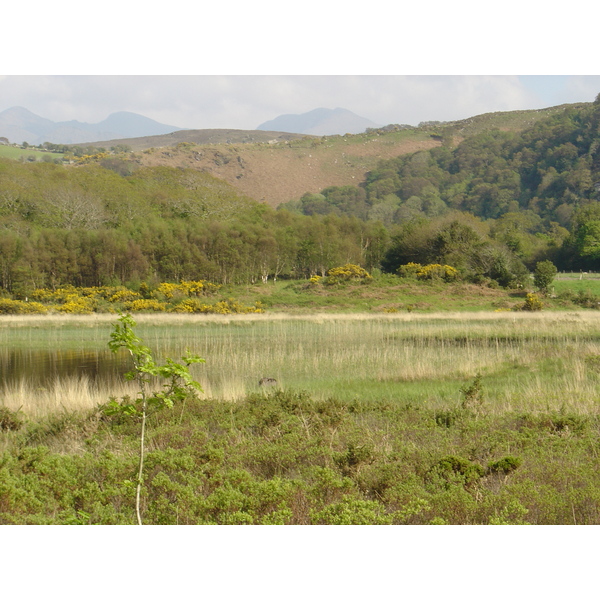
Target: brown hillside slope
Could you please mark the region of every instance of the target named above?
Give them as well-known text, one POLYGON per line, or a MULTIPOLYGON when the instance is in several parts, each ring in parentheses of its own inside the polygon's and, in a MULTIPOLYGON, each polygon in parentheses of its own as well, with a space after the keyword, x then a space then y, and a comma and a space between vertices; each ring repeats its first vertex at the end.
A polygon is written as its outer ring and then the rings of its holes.
POLYGON ((276 206, 283 202, 299 198, 307 192, 316 193, 330 186, 356 185, 363 181, 367 172, 375 168, 380 159, 389 159, 405 154, 438 146, 444 141, 453 145, 472 135, 496 129, 507 131, 520 131, 529 127, 539 120, 571 107, 581 107, 585 102, 542 109, 487 113, 459 121, 443 123, 436 122, 424 123, 417 127, 391 125, 383 128, 353 135, 316 137, 278 132, 235 130, 184 130, 161 136, 110 141, 100 143, 104 147, 119 144, 129 145, 135 152, 128 159, 145 166, 165 166, 191 168, 207 172, 229 183, 251 198, 276 206))
POLYGON ((225 145, 203 145, 183 144, 173 147, 147 149, 137 156, 139 162, 146 166, 172 166, 192 168, 205 171, 230 183, 243 193, 258 201, 265 202, 272 206, 300 197, 307 192, 316 193, 329 186, 355 185, 362 181, 369 170, 373 169, 379 160, 434 147, 441 144, 426 133, 395 132, 387 135, 367 134, 339 136, 270 143, 225 145))

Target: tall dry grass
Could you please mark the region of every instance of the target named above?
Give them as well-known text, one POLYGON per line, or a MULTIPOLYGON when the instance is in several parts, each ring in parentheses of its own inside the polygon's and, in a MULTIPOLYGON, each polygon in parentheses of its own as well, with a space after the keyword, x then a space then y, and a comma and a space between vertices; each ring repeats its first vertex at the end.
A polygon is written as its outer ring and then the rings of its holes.
MULTIPOLYGON (((430 406, 449 406, 460 402, 460 388, 481 372, 489 411, 567 409, 596 412, 600 373, 587 360, 600 354, 600 312, 483 313, 298 315, 136 315, 136 332, 159 357, 177 358, 187 349, 206 358, 206 364, 192 366, 193 375, 202 385, 207 397, 235 400, 257 389, 261 377, 274 377, 281 387, 307 390, 316 397, 359 398, 424 403, 430 406)), ((115 315, 45 317, 27 316, 0 318, 0 343, 37 344, 47 347, 105 348, 115 315)), ((88 408, 111 397, 135 392, 123 381, 58 380, 41 390, 26 380, 0 390, 5 404, 35 415, 58 409, 88 408)))
POLYGON ((42 387, 37 383, 24 379, 3 386, 1 391, 3 404, 10 409, 16 411, 20 410, 32 418, 39 418, 51 413, 64 411, 69 412, 87 410, 107 401, 110 396, 122 397, 127 395, 134 396, 138 392, 135 384, 122 380, 105 381, 100 383, 91 381, 87 376, 62 378, 58 377, 42 387))

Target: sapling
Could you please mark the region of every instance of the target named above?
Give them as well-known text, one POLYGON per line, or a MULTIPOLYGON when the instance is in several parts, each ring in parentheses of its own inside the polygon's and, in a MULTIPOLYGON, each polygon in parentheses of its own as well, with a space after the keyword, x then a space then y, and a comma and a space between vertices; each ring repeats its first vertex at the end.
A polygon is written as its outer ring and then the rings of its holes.
POLYGON ((142 525, 140 506, 140 499, 143 480, 144 452, 146 421, 149 414, 167 407, 172 409, 176 402, 185 400, 188 395, 203 391, 199 383, 191 378, 189 371, 190 364, 206 362, 201 358, 188 352, 182 357, 182 364, 168 358, 163 366, 157 364, 151 352, 134 333, 133 328, 136 324, 130 314, 120 316, 108 343, 110 350, 116 353, 121 347, 129 351, 133 364, 133 369, 125 374, 126 379, 137 382, 139 390, 135 399, 132 403, 129 397, 123 397, 120 403, 113 397, 104 407, 104 412, 109 415, 120 415, 141 419, 140 445, 140 459, 137 479, 136 500, 136 511, 138 524, 142 525), (160 391, 150 391, 149 386, 153 379, 158 377, 166 381, 160 391))

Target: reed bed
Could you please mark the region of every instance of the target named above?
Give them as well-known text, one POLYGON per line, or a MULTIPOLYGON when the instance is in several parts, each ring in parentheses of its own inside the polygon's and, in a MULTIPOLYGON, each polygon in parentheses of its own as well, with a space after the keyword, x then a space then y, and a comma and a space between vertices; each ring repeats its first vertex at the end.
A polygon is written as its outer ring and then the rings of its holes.
MULTIPOLYGON (((486 408, 490 412, 559 410, 566 408, 578 412, 597 412, 599 405, 600 367, 600 312, 532 313, 482 313, 298 315, 136 315, 136 334, 160 357, 177 358, 187 349, 206 358, 205 365, 193 365, 192 372, 204 388, 206 397, 234 401, 260 389, 257 382, 263 377, 276 378, 278 387, 308 391, 314 398, 374 399, 445 408, 461 403, 461 389, 480 373, 485 390, 486 408)), ((104 351, 116 316, 110 315, 47 317, 26 316, 0 318, 0 361, 7 361, 8 353, 16 348, 38 348, 52 353, 60 349, 104 351)), ((0 393, 4 404, 32 415, 59 408, 84 408, 131 392, 115 375, 96 381, 58 377, 40 391, 30 377, 0 385, 0 393)), ((114 357, 125 366, 127 356, 114 357)))
POLYGON ((106 402, 110 396, 122 397, 128 395, 134 395, 137 391, 135 385, 124 380, 117 380, 91 381, 86 375, 77 377, 56 377, 46 385, 42 387, 36 382, 24 378, 4 385, 1 393, 3 404, 12 410, 17 411, 21 410, 31 418, 36 419, 52 413, 69 412, 85 410, 106 402))

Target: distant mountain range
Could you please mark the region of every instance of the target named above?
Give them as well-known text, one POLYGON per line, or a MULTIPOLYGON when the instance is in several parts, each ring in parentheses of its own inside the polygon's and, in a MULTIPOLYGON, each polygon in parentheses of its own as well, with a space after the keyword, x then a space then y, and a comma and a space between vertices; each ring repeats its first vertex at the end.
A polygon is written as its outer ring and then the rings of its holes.
POLYGON ((353 134, 362 133, 368 128, 379 128, 379 125, 346 109, 340 108, 331 109, 323 108, 319 108, 302 114, 286 114, 261 124, 256 128, 259 130, 276 131, 312 135, 342 135, 346 133, 353 134))
MULTIPOLYGON (((76 120, 57 122, 41 117, 22 107, 13 107, 0 112, 0 137, 6 138, 12 143, 38 145, 47 142, 58 144, 80 144, 164 135, 185 130, 181 128, 159 123, 151 119, 135 113, 122 111, 114 113, 101 122, 93 124, 80 122, 76 120)), ((318 108, 307 113, 282 115, 258 126, 256 130, 307 135, 337 135, 362 133, 368 128, 379 128, 379 125, 348 110, 341 108, 330 109, 318 108)))
POLYGON ((57 122, 41 117, 22 107, 13 107, 0 113, 0 137, 6 137, 12 143, 19 143, 26 142, 32 145, 37 145, 47 142, 58 144, 92 143, 107 140, 169 134, 182 129, 180 128, 162 124, 138 114, 124 111, 115 113, 99 123, 95 124, 83 123, 75 120, 61 122, 57 122))

